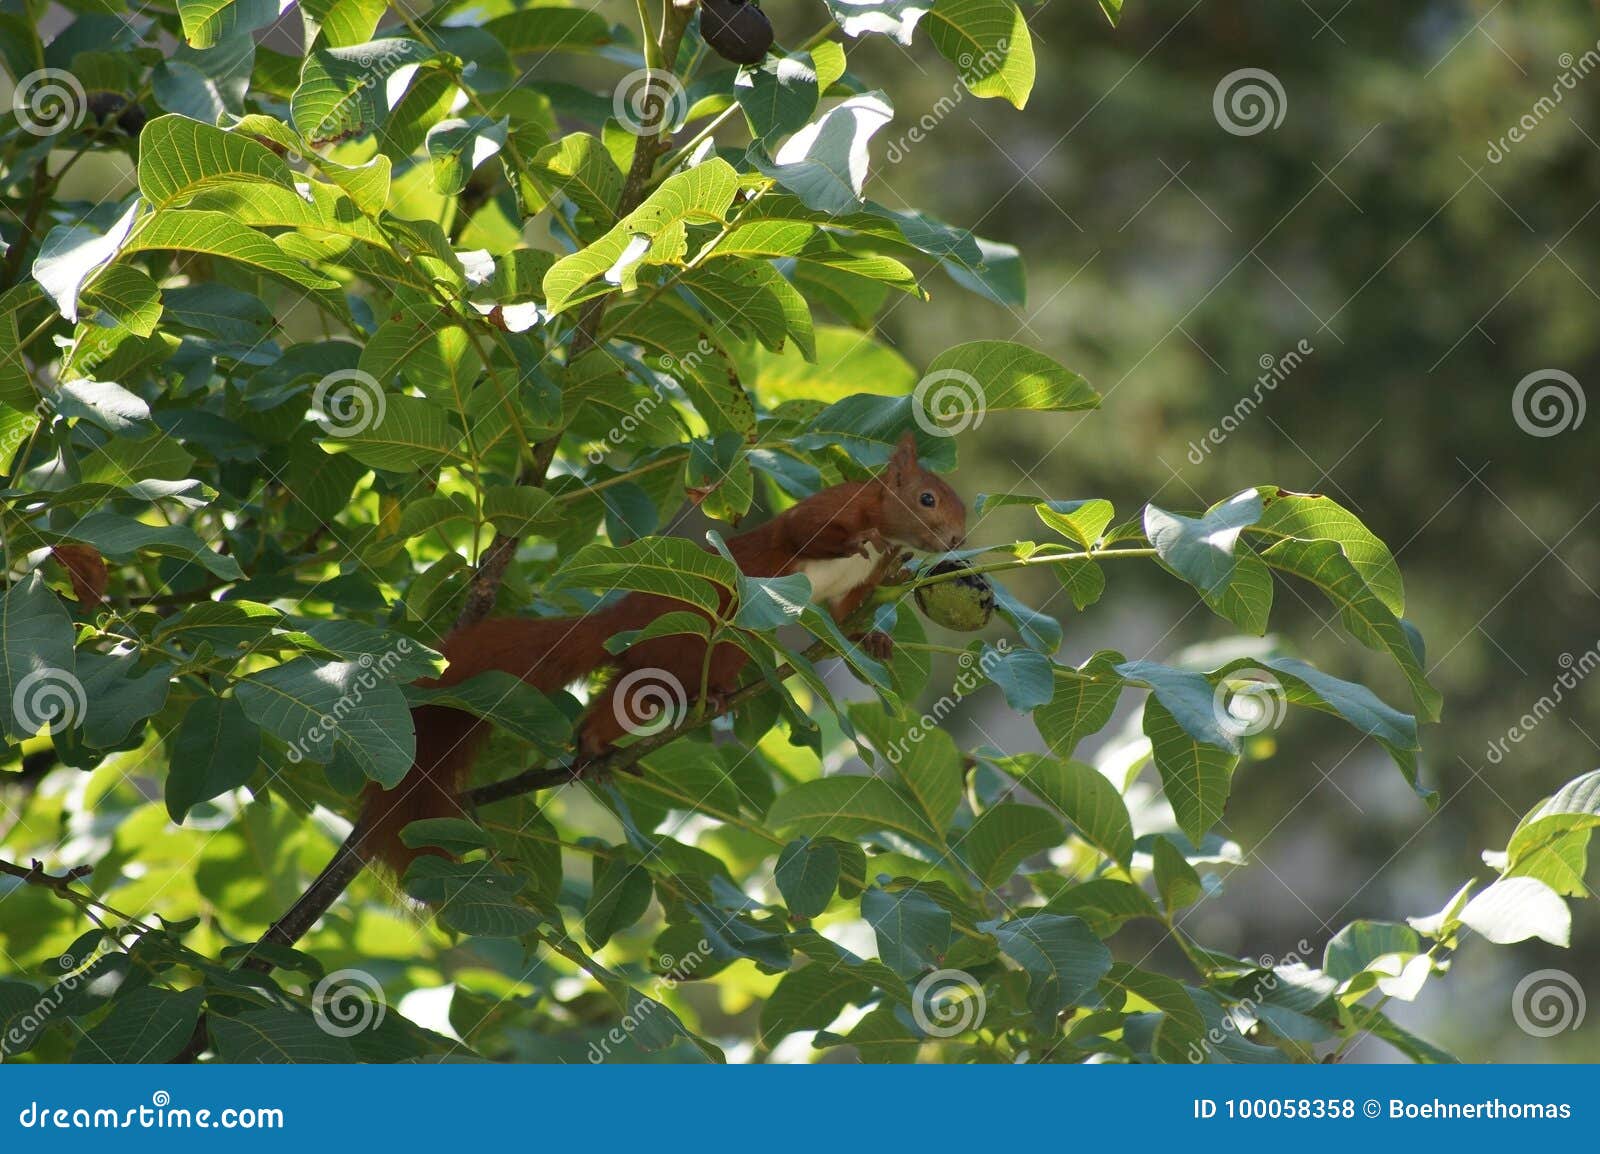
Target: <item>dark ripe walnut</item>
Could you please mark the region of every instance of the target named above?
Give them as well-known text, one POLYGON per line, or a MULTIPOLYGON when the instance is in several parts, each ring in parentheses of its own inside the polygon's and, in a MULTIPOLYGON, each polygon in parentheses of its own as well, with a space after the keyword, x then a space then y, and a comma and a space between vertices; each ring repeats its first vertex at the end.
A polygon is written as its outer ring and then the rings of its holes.
POLYGON ((755 0, 701 0, 700 29, 702 38, 719 56, 733 63, 751 65, 759 63, 773 45, 774 35, 770 21, 755 0))
POLYGON ((932 621, 954 631, 973 632, 983 628, 991 618, 994 608, 993 588, 985 576, 969 571, 973 568, 967 562, 953 559, 941 562, 930 569, 928 577, 952 573, 963 573, 958 577, 915 589, 916 600, 923 613, 932 621))
POLYGON ((86 101, 87 110, 97 123, 119 129, 130 136, 137 136, 148 118, 142 106, 129 101, 122 94, 106 91, 96 91, 89 94, 86 101))

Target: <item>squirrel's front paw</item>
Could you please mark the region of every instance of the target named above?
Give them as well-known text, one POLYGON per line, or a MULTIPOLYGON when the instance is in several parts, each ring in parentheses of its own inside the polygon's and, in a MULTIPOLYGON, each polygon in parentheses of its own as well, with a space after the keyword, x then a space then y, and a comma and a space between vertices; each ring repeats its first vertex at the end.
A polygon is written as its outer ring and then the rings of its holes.
POLYGON ((888 661, 893 655, 894 645, 892 637, 884 632, 875 630, 864 634, 860 640, 861 648, 872 658, 879 661, 888 661))

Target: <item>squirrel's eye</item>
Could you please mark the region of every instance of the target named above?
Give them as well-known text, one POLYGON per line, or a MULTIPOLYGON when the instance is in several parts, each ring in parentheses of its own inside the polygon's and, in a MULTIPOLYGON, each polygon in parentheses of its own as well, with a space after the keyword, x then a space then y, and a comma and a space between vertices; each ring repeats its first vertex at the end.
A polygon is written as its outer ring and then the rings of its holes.
POLYGON ((932 508, 936 505, 936 499, 935 494, 931 491, 923 491, 920 496, 920 502, 923 507, 932 508))

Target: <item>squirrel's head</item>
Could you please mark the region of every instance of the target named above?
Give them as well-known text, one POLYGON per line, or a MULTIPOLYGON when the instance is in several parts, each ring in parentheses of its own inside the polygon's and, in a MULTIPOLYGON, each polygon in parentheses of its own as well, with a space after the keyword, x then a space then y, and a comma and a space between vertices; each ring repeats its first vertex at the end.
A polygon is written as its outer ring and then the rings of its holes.
POLYGON ((966 507, 954 490, 939 477, 919 466, 914 435, 908 431, 900 439, 890 460, 877 481, 885 490, 883 501, 883 533, 893 542, 919 551, 938 552, 959 548, 966 537, 966 507))

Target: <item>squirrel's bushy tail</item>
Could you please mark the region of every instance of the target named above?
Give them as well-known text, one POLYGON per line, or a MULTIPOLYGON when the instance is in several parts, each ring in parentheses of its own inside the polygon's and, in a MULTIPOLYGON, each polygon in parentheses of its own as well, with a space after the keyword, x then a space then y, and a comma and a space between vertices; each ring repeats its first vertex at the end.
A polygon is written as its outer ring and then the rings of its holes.
MULTIPOLYGON (((383 864, 399 876, 421 852, 405 846, 399 834, 411 822, 431 818, 463 816, 458 797, 467 774, 491 731, 489 724, 461 710, 430 704, 411 709, 416 738, 416 759, 410 772, 391 790, 367 787, 357 828, 357 850, 365 861, 383 864)), ((619 629, 611 614, 602 613, 580 618, 494 618, 452 633, 442 648, 449 665, 440 677, 420 684, 447 687, 489 670, 510 673, 542 692, 551 693, 591 673, 611 660, 603 642, 619 629)))

